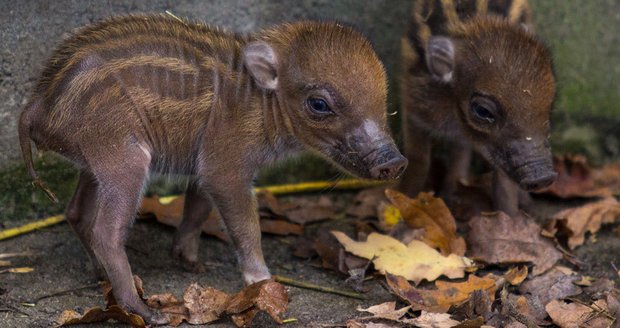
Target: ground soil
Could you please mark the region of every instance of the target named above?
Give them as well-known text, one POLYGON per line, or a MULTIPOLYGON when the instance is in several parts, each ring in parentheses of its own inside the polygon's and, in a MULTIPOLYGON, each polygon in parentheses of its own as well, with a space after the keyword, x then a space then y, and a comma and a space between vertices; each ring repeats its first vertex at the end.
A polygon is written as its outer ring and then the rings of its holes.
MULTIPOLYGON (((94 306, 103 306, 103 298, 90 273, 90 263, 77 238, 65 222, 35 232, 0 242, 0 253, 32 251, 34 256, 13 259, 14 265, 34 267, 34 273, 3 273, 0 277, 0 327, 49 327, 64 309, 83 311, 94 306), (39 299, 60 292, 85 287, 90 286, 76 291, 39 299), (25 306, 26 303, 34 303, 34 306, 25 306)), ((205 274, 196 274, 185 271, 169 253, 174 229, 152 221, 142 220, 136 222, 127 244, 127 250, 134 273, 142 278, 147 294, 171 292, 180 297, 186 286, 195 281, 204 286, 212 286, 233 294, 242 287, 241 277, 236 268, 235 259, 229 246, 215 238, 204 236, 201 241, 201 259, 208 268, 205 274)), ((286 317, 298 319, 296 323, 285 325, 293 327, 315 327, 324 324, 343 324, 348 319, 359 315, 356 309, 394 299, 381 285, 383 279, 379 277, 366 283, 370 290, 366 295, 367 300, 360 300, 293 287, 289 287, 290 305, 286 317)), ((273 273, 324 286, 348 289, 344 282, 345 277, 331 271, 314 266, 311 262, 295 258, 291 253, 297 238, 265 235, 263 239, 263 247, 268 265, 273 273)), ((582 274, 613 279, 618 286, 620 282, 615 266, 620 265, 620 236, 615 232, 616 226, 608 225, 597 235, 573 253, 582 264, 578 269, 582 274)), ((319 223, 306 230, 306 234, 312 235, 321 225, 350 232, 353 220, 346 218, 319 223)), ((554 211, 564 203, 538 199, 535 204, 536 212, 543 215, 554 211)), ((255 321, 255 327, 270 327, 276 325, 265 315, 261 313, 255 321)), ((235 327, 228 318, 214 323, 210 327, 235 327)), ((88 325, 82 327, 113 327, 119 324, 109 323, 88 325)), ((26 222, 12 221, 9 226, 15 226, 26 222)))

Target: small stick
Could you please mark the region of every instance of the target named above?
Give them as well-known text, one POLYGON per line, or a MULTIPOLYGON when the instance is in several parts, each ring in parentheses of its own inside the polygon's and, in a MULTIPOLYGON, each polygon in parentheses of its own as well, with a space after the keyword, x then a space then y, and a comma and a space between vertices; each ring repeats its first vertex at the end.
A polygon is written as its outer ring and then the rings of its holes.
POLYGON ((36 221, 22 226, 10 229, 5 229, 7 230, 0 231, 0 240, 2 240, 17 236, 38 229, 53 225, 58 223, 64 221, 64 215, 57 215, 55 216, 49 217, 43 220, 36 221))
POLYGON ((299 320, 295 318, 286 318, 288 319, 285 319, 281 322, 284 324, 291 323, 295 323, 299 320))
POLYGON ((14 257, 26 257, 34 255, 32 252, 27 251, 25 252, 7 253, 0 253, 0 259, 2 259, 14 257))
POLYGON ((339 290, 328 287, 321 286, 295 280, 291 278, 275 275, 273 277, 275 281, 283 284, 301 288, 330 293, 343 296, 364 300, 367 298, 358 293, 339 290))
POLYGON ((45 299, 53 297, 60 296, 77 291, 81 290, 88 289, 98 288, 100 284, 96 283, 94 284, 86 285, 70 289, 60 291, 45 295, 39 297, 31 301, 26 302, 29 303, 35 304, 44 299, 45 299))

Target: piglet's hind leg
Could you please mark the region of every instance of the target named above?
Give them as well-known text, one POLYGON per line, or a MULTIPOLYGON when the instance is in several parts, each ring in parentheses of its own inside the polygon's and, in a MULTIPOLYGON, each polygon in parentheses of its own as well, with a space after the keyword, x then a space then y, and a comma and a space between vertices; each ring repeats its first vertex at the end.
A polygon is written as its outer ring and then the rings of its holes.
POLYGON ((90 230, 94 221, 95 217, 97 190, 97 186, 94 177, 86 171, 82 171, 80 174, 78 185, 74 194, 66 210, 66 216, 67 220, 80 239, 92 262, 95 275, 98 280, 107 280, 106 274, 103 267, 96 257, 92 249, 92 243, 90 239, 92 235, 90 230))
POLYGON ((97 204, 95 220, 92 230, 92 249, 105 270, 112 286, 114 295, 120 306, 143 317, 147 322, 155 324, 162 324, 168 321, 166 317, 148 307, 137 294, 133 278, 124 245, 129 230, 137 210, 141 196, 141 192, 147 176, 150 159, 140 148, 130 146, 125 150, 115 149, 114 154, 109 153, 102 155, 92 153, 88 163, 95 163, 96 167, 91 168, 97 180, 97 204))
POLYGON ((186 191, 185 198, 183 220, 180 225, 173 241, 173 255, 179 258, 185 267, 191 271, 198 272, 205 272, 204 265, 198 262, 198 253, 201 233, 203 224, 207 219, 213 207, 211 198, 207 195, 205 191, 200 189, 196 181, 191 181, 186 191))

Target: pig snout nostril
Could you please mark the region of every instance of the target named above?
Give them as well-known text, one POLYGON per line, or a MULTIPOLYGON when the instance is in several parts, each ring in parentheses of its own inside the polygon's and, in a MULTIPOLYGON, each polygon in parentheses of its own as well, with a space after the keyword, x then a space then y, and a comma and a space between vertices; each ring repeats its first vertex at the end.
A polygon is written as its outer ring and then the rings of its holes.
POLYGON ((544 176, 529 180, 525 180, 521 182, 521 187, 526 190, 531 191, 536 191, 547 187, 551 185, 555 180, 558 175, 554 172, 551 173, 544 176))
POLYGON ((372 179, 389 180, 396 179, 403 173, 407 166, 408 162, 402 155, 398 154, 389 160, 372 168, 370 171, 372 179))

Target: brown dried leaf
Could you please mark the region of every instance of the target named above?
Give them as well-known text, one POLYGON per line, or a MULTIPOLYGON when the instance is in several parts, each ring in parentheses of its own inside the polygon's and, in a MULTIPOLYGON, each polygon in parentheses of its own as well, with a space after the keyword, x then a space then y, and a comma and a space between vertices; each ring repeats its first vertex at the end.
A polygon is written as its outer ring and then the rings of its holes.
POLYGON ((450 314, 444 313, 433 313, 427 312, 423 310, 420 316, 416 318, 403 320, 404 323, 412 324, 416 327, 425 328, 448 328, 457 326, 460 322, 451 318, 450 314))
POLYGON ((433 312, 447 312, 451 306, 458 306, 468 301, 472 293, 477 290, 483 290, 488 293, 489 299, 493 300, 496 289, 496 278, 491 275, 481 278, 471 274, 466 281, 462 282, 435 281, 436 290, 430 290, 418 289, 409 284, 404 277, 390 274, 386 274, 386 278, 388 285, 392 291, 400 298, 411 305, 413 310, 423 310, 433 312))
POLYGON ((310 201, 304 198, 298 198, 292 203, 296 207, 286 211, 285 216, 291 221, 302 225, 334 218, 337 214, 337 209, 335 205, 329 197, 323 196, 316 201, 310 201))
POLYGON ((516 266, 511 268, 504 274, 504 278, 505 278, 507 282, 514 286, 518 286, 520 284, 526 279, 528 274, 528 270, 527 266, 522 266, 516 267, 516 266))
POLYGON ((609 197, 602 200, 584 205, 579 207, 566 209, 559 212, 553 215, 553 220, 549 224, 547 230, 556 231, 565 231, 568 235, 568 248, 574 249, 585 242, 586 234, 588 232, 592 234, 597 233, 603 224, 616 222, 620 217, 620 203, 613 197, 609 197))
POLYGON ((378 187, 363 190, 358 193, 355 197, 353 201, 353 205, 348 208, 346 212, 349 215, 361 219, 377 217, 377 210, 380 204, 387 201, 384 193, 385 187, 378 187))
POLYGON ((558 175, 555 182, 551 186, 540 193, 552 195, 561 198, 588 197, 605 197, 611 195, 611 190, 607 188, 597 186, 592 176, 592 168, 588 165, 585 157, 581 155, 566 155, 562 156, 554 156, 554 168, 558 175))
POLYGON ((558 300, 553 300, 545 306, 545 308, 554 323, 563 328, 569 328, 578 327, 591 328, 610 327, 613 321, 603 312, 608 308, 604 300, 596 301, 592 306, 588 306, 577 303, 568 303, 558 300))
POLYGON ((299 224, 293 223, 283 220, 260 219, 260 223, 261 227, 261 231, 265 233, 269 233, 279 235, 291 235, 289 234, 297 235, 301 235, 303 232, 303 228, 299 224))
MULTIPOLYGON (((141 214, 154 214, 158 222, 178 228, 182 220, 184 201, 184 197, 180 196, 175 198, 170 202, 166 204, 162 204, 158 197, 144 197, 140 211, 141 214)), ((298 235, 302 233, 303 229, 300 225, 281 220, 269 220, 264 219, 260 221, 262 232, 280 235, 286 235, 293 234, 298 235)), ((224 241, 229 242, 230 238, 227 233, 225 226, 218 212, 214 210, 209 215, 202 227, 203 232, 224 241)))
POLYGON ((138 327, 142 328, 146 326, 144 320, 138 315, 129 313, 117 306, 116 304, 104 310, 100 308, 92 308, 88 310, 82 315, 74 311, 68 310, 62 312, 56 323, 60 326, 64 326, 78 324, 84 324, 98 322, 104 322, 111 319, 131 325, 133 327, 138 327))
POLYGON ((523 295, 527 295, 528 299, 540 302, 538 303, 544 305, 553 300, 559 299, 563 299, 568 297, 577 295, 582 293, 582 289, 573 283, 581 279, 576 273, 559 266, 553 268, 544 274, 526 281, 520 285, 519 290, 523 295))
POLYGON ((620 195, 620 163, 615 163, 606 165, 599 169, 594 169, 592 172, 592 177, 594 181, 595 186, 600 187, 606 187, 610 189, 612 193, 617 196, 620 195))
POLYGON ((221 315, 225 310, 230 299, 230 295, 211 287, 201 288, 196 282, 186 288, 183 298, 185 307, 186 307, 189 315, 188 323, 193 324, 205 324, 219 319, 221 315))
POLYGON ((272 280, 264 280, 248 286, 233 296, 231 298, 226 308, 226 312, 232 315, 231 317, 237 326, 245 326, 250 323, 258 311, 266 311, 277 323, 282 324, 281 314, 285 312, 288 305, 288 296, 285 288, 280 284, 272 280))
POLYGON ((418 229, 423 228, 426 232, 423 241, 432 247, 439 249, 443 255, 455 254, 463 256, 465 252, 465 243, 464 239, 456 235, 456 223, 450 211, 442 199, 435 197, 430 193, 420 193, 414 200, 401 193, 390 189, 386 189, 385 194, 392 204, 398 208, 404 220, 411 228, 418 229))
POLYGON ((465 269, 472 266, 472 262, 467 258, 452 254, 446 257, 422 242, 415 240, 406 245, 389 236, 376 233, 371 233, 365 242, 356 242, 343 233, 338 231, 331 232, 345 248, 350 253, 371 260, 377 270, 383 274, 387 272, 402 276, 417 283, 424 279, 431 281, 437 279, 442 274, 452 279, 463 277, 465 269))
POLYGON ((379 318, 394 321, 399 321, 399 319, 405 315, 410 308, 410 305, 397 310, 396 307, 396 302, 392 301, 393 302, 387 302, 369 307, 365 309, 358 306, 357 310, 363 312, 368 312, 374 315, 372 318, 379 318))
POLYGON ((541 228, 532 220, 520 215, 512 218, 502 212, 485 213, 470 220, 469 225, 471 230, 468 235, 468 241, 469 247, 468 256, 488 263, 501 264, 531 262, 535 265, 531 273, 536 276, 551 268, 562 256, 561 252, 557 250, 553 242, 541 236, 541 228))
POLYGON ((177 300, 175 296, 169 293, 153 295, 146 300, 146 304, 150 307, 158 310, 163 313, 167 314, 169 321, 168 325, 175 327, 179 325, 184 321, 188 321, 189 315, 188 311, 183 302, 177 300))

